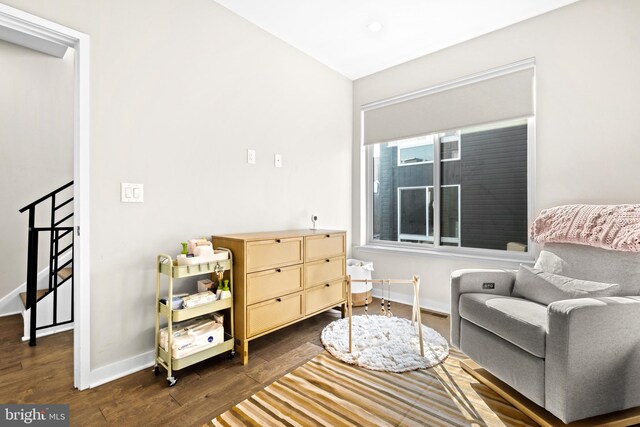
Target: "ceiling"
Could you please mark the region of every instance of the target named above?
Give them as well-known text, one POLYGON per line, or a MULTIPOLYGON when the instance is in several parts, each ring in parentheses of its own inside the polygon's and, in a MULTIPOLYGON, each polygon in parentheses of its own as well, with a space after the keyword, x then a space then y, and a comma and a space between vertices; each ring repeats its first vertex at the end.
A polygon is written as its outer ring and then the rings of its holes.
POLYGON ((578 0, 214 0, 218 3, 349 78, 356 79, 493 31, 572 3, 578 0))

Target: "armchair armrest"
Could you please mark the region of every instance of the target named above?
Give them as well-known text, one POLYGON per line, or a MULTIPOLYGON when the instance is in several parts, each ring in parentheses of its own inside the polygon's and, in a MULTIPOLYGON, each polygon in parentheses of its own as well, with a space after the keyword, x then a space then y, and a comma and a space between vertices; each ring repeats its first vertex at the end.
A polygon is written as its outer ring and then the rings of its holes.
POLYGON ((493 269, 464 269, 452 272, 450 285, 451 293, 451 314, 450 318, 451 326, 451 343, 459 348, 460 344, 460 317, 458 308, 460 295, 464 293, 485 293, 508 296, 511 295, 516 275, 516 271, 493 269), (494 284, 494 289, 483 289, 483 284, 490 284, 494 284))
POLYGON ((594 415, 640 406, 640 296, 625 297, 582 298, 552 302, 548 307, 548 333, 546 343, 545 374, 545 407, 566 423, 594 415))

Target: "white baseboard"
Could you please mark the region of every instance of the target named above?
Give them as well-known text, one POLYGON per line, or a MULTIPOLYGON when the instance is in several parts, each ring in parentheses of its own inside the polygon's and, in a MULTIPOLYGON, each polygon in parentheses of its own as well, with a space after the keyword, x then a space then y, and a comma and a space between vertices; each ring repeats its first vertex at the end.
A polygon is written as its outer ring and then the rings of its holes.
MULTIPOLYGON (((70 323, 58 326, 36 331, 36 338, 39 338, 74 329, 74 323, 70 323)), ((29 341, 29 336, 23 336, 21 341, 29 341)))
POLYGON ((16 310, 18 311, 8 312, 3 312, 1 315, 0 313, 0 317, 5 317, 9 316, 22 314, 24 310, 16 310))
MULTIPOLYGON (((450 315, 450 309, 449 305, 432 301, 426 305, 421 303, 420 308, 429 311, 448 316, 450 315)), ((413 305, 413 295, 407 295, 396 293, 392 299, 391 297, 391 301, 408 305, 413 305)), ((380 289, 373 288, 372 295, 377 298, 380 298, 380 289)))
MULTIPOLYGON (((123 377, 147 368, 154 366, 155 362, 155 352, 154 350, 95 369, 91 371, 91 377, 90 388, 94 388, 109 382, 123 377)), ((435 304, 422 305, 421 308, 438 313, 449 315, 449 307, 445 304, 435 304)), ((392 301, 409 305, 414 304, 411 297, 392 298, 392 301)), ((374 296, 379 297, 375 291, 374 296)), ((153 375, 150 371, 148 375, 153 375)))
MULTIPOLYGON (((155 364, 155 351, 150 351, 130 358, 126 359, 98 368, 91 371, 91 379, 89 387, 93 388, 144 369, 149 368, 155 364)), ((148 375, 153 375, 150 371, 148 375)))
POLYGON ((26 285, 22 284, 10 292, 1 299, 0 300, 0 317, 3 317, 21 313, 24 309, 24 306, 19 296, 20 293, 26 291, 26 285))

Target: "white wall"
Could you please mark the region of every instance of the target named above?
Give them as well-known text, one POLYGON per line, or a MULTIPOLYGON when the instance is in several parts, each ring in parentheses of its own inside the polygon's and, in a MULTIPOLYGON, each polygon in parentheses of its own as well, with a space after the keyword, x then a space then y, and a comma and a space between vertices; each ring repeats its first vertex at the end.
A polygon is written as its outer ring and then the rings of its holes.
MULTIPOLYGON (((640 181, 637 176, 640 153, 640 78, 640 2, 633 0, 584 0, 549 13, 358 80, 354 84, 353 215, 354 243, 364 242, 361 202, 362 178, 359 115, 359 106, 378 100, 424 88, 470 74, 535 56, 537 65, 537 130, 535 197, 535 212, 556 205, 572 203, 614 204, 619 203, 638 203, 640 199, 640 181)), ((449 273, 455 269, 481 266, 517 268, 515 263, 498 263, 446 258, 432 255, 414 256, 399 253, 366 251, 356 248, 354 255, 362 259, 374 261, 375 277, 421 275, 424 284, 421 305, 439 310, 449 310, 449 273)))
MULTIPOLYGON (((28 49, 0 41, 0 201, 0 284, 0 299, 26 281, 26 270, 28 223, 28 213, 18 213, 19 209, 73 179, 73 50, 69 50, 63 60, 28 49)), ((48 243, 43 237, 41 251, 43 262, 48 256, 48 243)), ((43 209, 36 213, 45 215, 40 225, 49 226, 50 214, 43 209)), ((41 263, 40 268, 46 267, 41 263)))
POLYGON ((85 33, 91 36, 91 365, 92 370, 153 350, 155 257, 158 252, 179 253, 181 241, 211 234, 310 227, 310 213, 318 214, 320 227, 351 229, 351 122, 352 82, 209 0, 161 1, 36 1, 12 0, 5 3, 85 33), (144 183, 146 201, 142 204, 126 204, 119 202, 119 182, 144 183), (246 165, 246 148, 257 150, 257 165, 246 165), (283 169, 273 168, 273 153, 283 154, 283 169))

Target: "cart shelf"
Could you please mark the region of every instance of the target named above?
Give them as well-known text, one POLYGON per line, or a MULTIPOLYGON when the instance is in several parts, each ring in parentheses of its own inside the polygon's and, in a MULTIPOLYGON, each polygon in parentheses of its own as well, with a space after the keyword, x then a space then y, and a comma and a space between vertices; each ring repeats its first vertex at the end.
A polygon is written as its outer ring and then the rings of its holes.
MULTIPOLYGON (((179 370, 191 365, 202 361, 227 351, 232 351, 234 347, 234 340, 229 334, 225 333, 225 341, 212 347, 207 348, 194 354, 177 359, 171 357, 171 365, 173 370, 179 370)), ((159 347, 159 354, 156 361, 161 364, 166 368, 168 367, 169 356, 167 351, 166 351, 161 347, 159 347)))
POLYGON ((227 299, 220 300, 190 308, 186 308, 175 310, 170 309, 167 305, 161 302, 158 302, 158 311, 166 318, 168 318, 171 312, 173 322, 180 322, 228 308, 230 308, 232 304, 232 298, 225 298, 227 299))
POLYGON ((165 262, 159 261, 159 270, 161 274, 170 275, 174 278, 181 278, 204 274, 215 272, 216 266, 218 265, 226 271, 231 269, 231 261, 230 259, 191 265, 180 265, 182 266, 173 265, 173 262, 169 256, 169 260, 165 258, 165 262))

